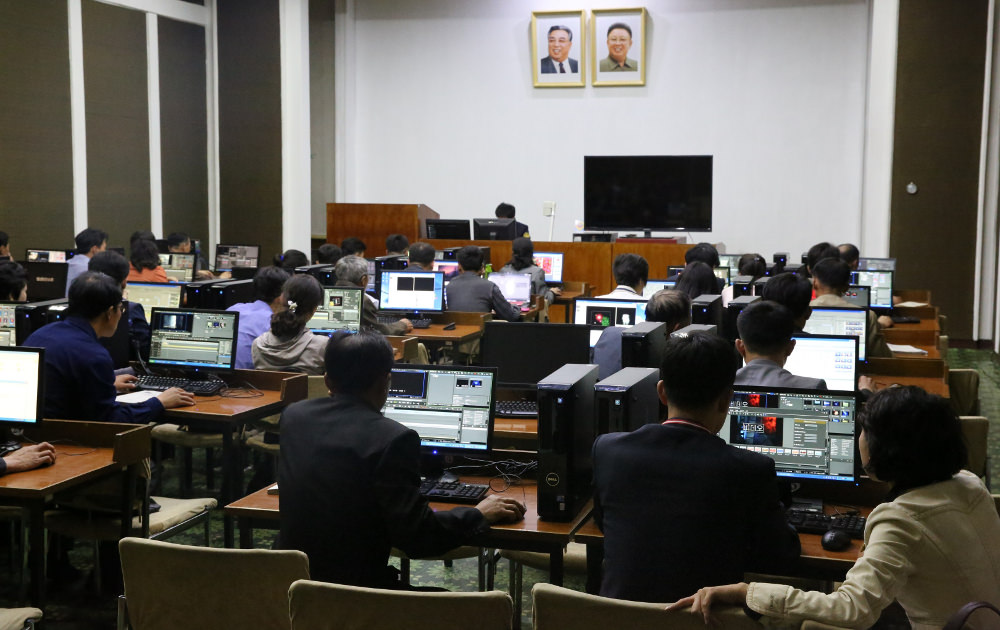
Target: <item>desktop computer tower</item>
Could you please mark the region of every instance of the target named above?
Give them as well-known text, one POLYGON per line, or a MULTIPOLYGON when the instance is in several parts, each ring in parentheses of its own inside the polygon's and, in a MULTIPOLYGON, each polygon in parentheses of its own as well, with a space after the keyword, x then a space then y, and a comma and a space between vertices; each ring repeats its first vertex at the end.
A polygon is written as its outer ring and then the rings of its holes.
POLYGON ((217 282, 210 287, 209 291, 213 305, 206 308, 225 309, 237 303, 254 302, 255 292, 252 279, 248 280, 234 280, 217 282))
POLYGON ((597 435, 612 432, 630 432, 646 424, 660 422, 660 403, 656 388, 659 377, 658 368, 638 367, 626 367, 595 385, 595 418, 597 435))
POLYGON ((723 331, 725 338, 730 340, 734 340, 738 337, 737 320, 739 315, 745 307, 754 302, 761 299, 759 296, 740 296, 731 300, 727 308, 725 325, 723 331))
POLYGON ((335 265, 325 264, 318 264, 306 266, 298 267, 294 270, 296 274, 310 274, 320 282, 321 286, 330 287, 334 286, 336 283, 335 265))
POLYGON ((15 305, 15 336, 17 345, 21 345, 31 333, 49 323, 48 309, 53 306, 66 305, 66 297, 52 300, 30 302, 15 305))
POLYGON ((697 297, 692 300, 692 323, 714 325, 722 327, 722 300, 721 295, 713 294, 706 294, 697 297))
POLYGON ((67 296, 68 263, 26 261, 23 265, 27 276, 27 291, 29 299, 38 301, 59 299, 67 296))
POLYGON ((182 305, 188 308, 211 308, 210 304, 212 299, 211 292, 211 286, 221 281, 217 280, 208 280, 206 281, 201 281, 185 283, 182 296, 182 305))
POLYGON ((375 272, 374 277, 374 289, 376 297, 381 294, 381 286, 382 272, 389 270, 402 270, 407 268, 409 264, 409 260, 406 256, 398 255, 384 256, 375 258, 374 261, 375 272))
POLYGON ((591 495, 592 481, 592 448, 595 435, 594 412, 593 408, 598 366, 589 364, 567 364, 540 381, 537 386, 538 420, 538 486, 537 507, 540 518, 558 521, 568 521, 574 518, 591 495))
POLYGON ((797 273, 805 265, 797 263, 790 263, 785 265, 784 272, 788 272, 797 273))
POLYGON ((753 281, 753 296, 761 296, 763 292, 764 286, 771 278, 768 276, 763 276, 753 281))
POLYGON ((753 276, 743 275, 734 276, 731 283, 733 288, 733 297, 736 297, 753 294, 753 276))
POLYGON ((772 259, 774 263, 783 265, 787 265, 789 258, 788 252, 775 252, 772 259))
POLYGON ((705 333, 714 335, 718 335, 718 327, 714 325, 696 324, 692 324, 677 330, 671 333, 670 337, 685 337, 694 333, 705 333))
POLYGON ((651 368, 659 368, 665 347, 666 341, 666 324, 662 322, 652 322, 646 321, 624 330, 622 334, 621 363, 622 367, 651 368))

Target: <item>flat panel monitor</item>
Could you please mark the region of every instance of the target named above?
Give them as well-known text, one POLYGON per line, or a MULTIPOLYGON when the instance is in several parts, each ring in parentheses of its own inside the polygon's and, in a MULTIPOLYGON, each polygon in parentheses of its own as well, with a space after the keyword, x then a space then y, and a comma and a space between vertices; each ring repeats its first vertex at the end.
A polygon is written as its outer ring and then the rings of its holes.
POLYGON ((892 297, 893 293, 893 280, 894 272, 890 271, 854 271, 851 275, 851 284, 870 286, 871 291, 870 296, 870 306, 874 309, 892 309, 893 303, 892 297))
POLYGON ((643 298, 647 299, 651 298, 654 294, 661 290, 668 289, 673 289, 677 281, 664 279, 650 279, 644 288, 643 293, 643 298))
POLYGON ((474 236, 475 240, 512 240, 517 237, 515 219, 509 218, 473 218, 474 236))
POLYGON ((181 306, 182 296, 185 285, 177 283, 149 283, 129 282, 126 288, 126 297, 129 301, 139 303, 143 308, 147 322, 151 319, 151 309, 155 307, 170 308, 177 308, 181 306))
POLYGON ((730 267, 726 266, 721 266, 713 269, 714 275, 719 279, 723 280, 727 287, 730 283, 730 267))
POLYGON ((422 312, 439 312, 443 310, 444 298, 444 274, 440 272, 413 271, 408 270, 382 270, 379 299, 379 309, 389 311, 422 312))
POLYGON ((366 259, 367 267, 368 283, 365 291, 374 295, 376 287, 376 261, 373 259, 366 259))
POLYGON ((0 347, 9 347, 17 345, 16 326, 16 309, 17 303, 11 302, 0 303, 0 347))
POLYGON ((216 246, 215 265, 215 271, 220 272, 231 271, 236 268, 245 269, 256 269, 259 265, 259 253, 260 247, 257 245, 227 245, 219 244, 216 246))
POLYGON ((461 454, 477 456, 490 452, 492 441, 496 371, 491 368, 474 367, 406 365, 392 368, 388 397, 381 413, 417 432, 423 453, 434 455, 461 454))
POLYGON ((743 254, 719 254, 720 263, 720 267, 728 267, 734 270, 738 269, 739 261, 743 254))
POLYGON ((179 282, 189 282, 193 280, 193 275, 195 270, 196 258, 196 254, 174 253, 161 253, 159 256, 161 265, 164 269, 169 279, 179 282))
POLYGON ((497 384, 504 387, 533 387, 541 380, 566 364, 585 364, 590 362, 590 328, 584 325, 526 322, 514 323, 490 321, 485 324, 481 347, 481 364, 497 369, 497 384), (537 348, 546 348, 546 352, 533 352, 537 348))
POLYGON ((671 277, 680 275, 684 270, 686 266, 672 266, 667 266, 667 275, 671 277))
POLYGON ((814 335, 793 335, 795 346, 783 368, 798 376, 824 379, 829 390, 852 391, 857 390, 858 338, 850 336, 814 335))
POLYGON ((870 308, 871 294, 871 287, 867 286, 851 284, 842 297, 856 307, 866 308, 870 308))
POLYGON ((238 312, 210 310, 157 308, 153 307, 150 321, 151 339, 149 365, 182 368, 193 371, 207 370, 218 371, 233 370, 238 329, 238 312))
POLYGON ((444 280, 446 285, 455 277, 461 273, 461 269, 457 260, 440 260, 434 259, 432 269, 434 271, 439 271, 444 273, 444 280))
POLYGON ((470 220, 436 219, 425 219, 426 234, 428 239, 448 239, 467 240, 471 239, 470 220))
POLYGON ((630 327, 645 320, 646 300, 624 300, 589 298, 579 298, 574 301, 574 323, 580 325, 588 325, 591 329, 590 344, 591 348, 596 344, 604 329, 610 326, 630 327))
POLYGON ((713 156, 584 156, 584 222, 586 230, 705 231, 712 231, 713 156))
POLYGON ((43 417, 44 391, 44 349, 24 347, 1 347, 0 352, 0 400, 5 401, 0 408, 0 423, 11 423, 15 425, 30 425, 40 423, 43 417))
POLYGON ((545 275, 545 281, 549 283, 561 283, 563 278, 564 254, 560 252, 535 252, 533 256, 535 265, 542 269, 545 275))
POLYGON ((870 270, 895 271, 896 267, 896 258, 881 258, 861 257, 859 259, 858 270, 870 270))
POLYGON ((355 333, 359 331, 361 326, 365 296, 363 290, 358 288, 325 287, 323 291, 323 300, 313 316, 306 324, 315 334, 331 334, 341 331, 355 333))
POLYGON ((839 307, 813 307, 812 312, 804 327, 805 332, 812 334, 847 336, 853 336, 858 338, 859 344, 858 352, 859 360, 866 361, 867 309, 839 307))
POLYGON ((497 285, 504 297, 508 302, 519 306, 525 304, 530 300, 531 292, 531 276, 528 274, 520 274, 516 273, 506 274, 494 273, 489 275, 489 280, 497 285))
POLYGON ((25 261, 30 262, 66 263, 74 255, 73 251, 61 250, 31 249, 27 249, 26 254, 25 261))
POLYGON ((777 476, 800 480, 816 480, 857 483, 860 475, 856 446, 855 422, 857 411, 856 399, 853 392, 816 391, 736 386, 727 418, 719 434, 727 443, 739 448, 765 455, 774 459, 777 476))

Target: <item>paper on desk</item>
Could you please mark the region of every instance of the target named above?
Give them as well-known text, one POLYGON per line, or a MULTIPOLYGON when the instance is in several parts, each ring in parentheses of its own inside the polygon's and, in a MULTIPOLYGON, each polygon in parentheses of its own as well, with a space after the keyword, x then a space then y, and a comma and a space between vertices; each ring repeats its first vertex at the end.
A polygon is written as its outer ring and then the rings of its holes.
POLYGON ((894 307, 901 307, 905 308, 910 307, 921 307, 928 306, 927 303, 912 301, 905 301, 894 305, 894 307))
POLYGON ((145 401, 158 395, 160 392, 149 390, 142 390, 138 391, 134 391, 127 394, 123 394, 116 397, 116 401, 120 403, 140 403, 145 401))
POLYGON ((267 494, 270 495, 277 495, 279 494, 279 490, 277 482, 267 489, 267 494))
POLYGON ((928 355, 927 351, 908 344, 895 344, 887 343, 888 348, 893 352, 908 354, 915 354, 928 355))

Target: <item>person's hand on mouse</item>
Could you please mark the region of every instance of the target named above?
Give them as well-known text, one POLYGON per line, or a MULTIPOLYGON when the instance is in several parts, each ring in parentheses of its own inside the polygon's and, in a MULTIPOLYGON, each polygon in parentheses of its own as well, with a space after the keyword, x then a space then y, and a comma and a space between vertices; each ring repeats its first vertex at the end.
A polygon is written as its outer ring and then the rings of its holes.
POLYGON ((499 522, 516 522, 522 520, 526 509, 525 505, 513 498, 503 496, 498 494, 488 496, 475 507, 483 514, 487 522, 491 524, 499 522))
POLYGON ((6 469, 7 473, 12 473, 30 470, 46 465, 54 463, 56 458, 55 448, 49 442, 43 442, 38 444, 25 446, 7 455, 3 458, 6 465, 6 469))

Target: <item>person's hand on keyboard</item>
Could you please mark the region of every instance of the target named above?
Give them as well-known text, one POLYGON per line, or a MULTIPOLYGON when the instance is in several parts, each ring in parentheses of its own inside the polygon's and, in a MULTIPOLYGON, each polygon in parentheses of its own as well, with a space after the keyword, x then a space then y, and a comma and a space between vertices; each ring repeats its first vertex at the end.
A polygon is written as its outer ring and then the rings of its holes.
POLYGON ((136 388, 135 381, 137 380, 135 376, 131 374, 118 374, 115 379, 115 389, 118 394, 124 394, 132 391, 136 388))
POLYGON ((194 397, 191 393, 179 388, 173 387, 161 393, 156 397, 161 403, 165 409, 167 409, 184 406, 189 406, 194 404, 194 397))
POLYGON ((513 498, 495 494, 487 497, 476 506, 488 523, 507 522, 517 522, 523 519, 526 508, 522 503, 513 498))
POLYGON ((405 333, 409 333, 413 330, 413 326, 411 321, 406 318, 402 318, 398 321, 406 326, 406 328, 405 333))
POLYGON ((6 464, 6 472, 11 473, 30 470, 46 465, 54 463, 56 458, 55 448, 47 442, 43 442, 36 445, 31 445, 25 446, 7 455, 3 458, 6 464))

